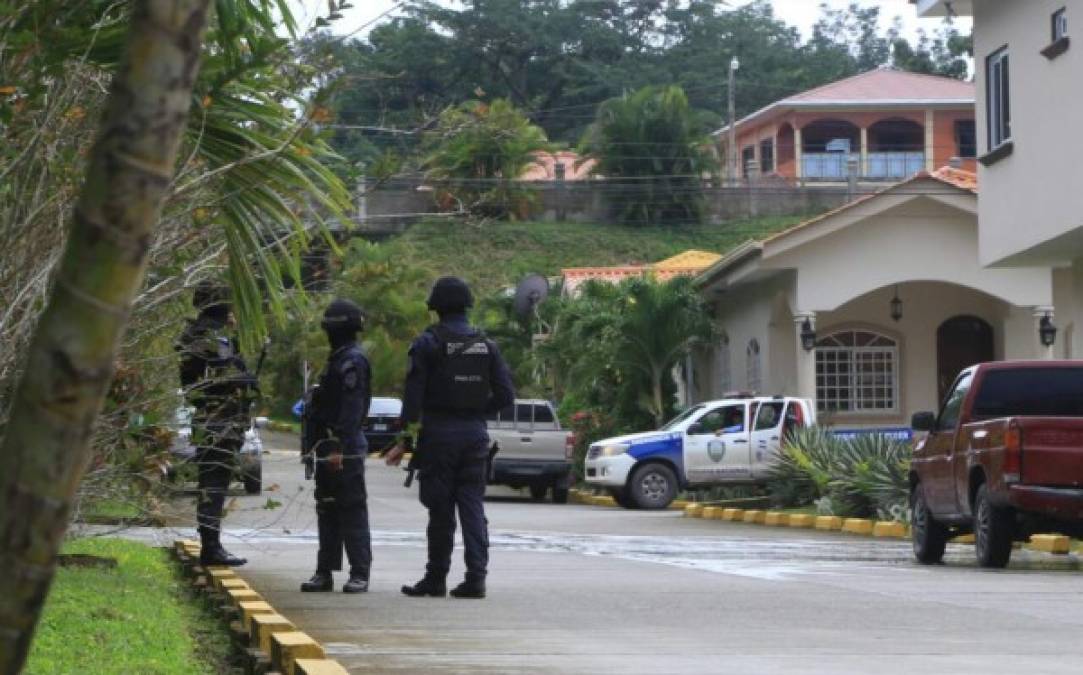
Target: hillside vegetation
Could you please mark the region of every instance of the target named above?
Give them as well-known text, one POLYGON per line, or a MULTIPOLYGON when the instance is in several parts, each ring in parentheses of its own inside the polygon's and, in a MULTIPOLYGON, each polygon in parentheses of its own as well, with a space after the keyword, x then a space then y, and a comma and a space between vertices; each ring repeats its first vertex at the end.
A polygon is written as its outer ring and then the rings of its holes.
POLYGON ((689 249, 696 249, 724 253, 743 242, 777 232, 801 221, 804 217, 773 217, 721 224, 673 227, 641 226, 633 228, 616 225, 534 222, 490 222, 479 224, 456 221, 427 221, 413 226, 403 234, 386 242, 382 247, 396 260, 431 271, 432 275, 457 274, 474 285, 480 296, 513 284, 530 272, 556 277, 562 268, 654 263, 689 249))

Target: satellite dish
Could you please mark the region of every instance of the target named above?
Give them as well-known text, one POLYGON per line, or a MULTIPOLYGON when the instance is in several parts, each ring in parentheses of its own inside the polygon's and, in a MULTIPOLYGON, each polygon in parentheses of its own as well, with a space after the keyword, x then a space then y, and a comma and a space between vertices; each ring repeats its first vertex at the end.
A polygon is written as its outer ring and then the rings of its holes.
POLYGON ((540 275, 534 274, 526 277, 516 287, 513 303, 513 308, 516 315, 522 320, 530 319, 535 313, 537 306, 544 302, 549 292, 548 280, 540 275))

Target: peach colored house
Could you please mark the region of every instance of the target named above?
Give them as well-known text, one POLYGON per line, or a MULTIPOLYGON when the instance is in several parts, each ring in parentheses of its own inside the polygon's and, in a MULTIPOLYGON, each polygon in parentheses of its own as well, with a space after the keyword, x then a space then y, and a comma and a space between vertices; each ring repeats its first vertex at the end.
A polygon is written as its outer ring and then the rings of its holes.
POLYGON ((563 284, 563 295, 573 296, 579 286, 589 280, 596 280, 611 283, 619 283, 627 278, 642 277, 651 275, 660 280, 666 281, 679 276, 697 276, 722 258, 719 254, 696 250, 690 250, 654 264, 605 267, 570 268, 562 270, 563 284))
MULTIPOLYGON (((975 84, 950 78, 906 72, 883 67, 813 89, 776 102, 736 122, 738 177, 747 178, 751 171, 801 182, 823 181, 838 182, 847 180, 852 162, 861 181, 896 181, 948 164, 954 158, 960 158, 962 167, 973 171, 975 154, 975 84)), ((722 158, 728 157, 729 126, 713 133, 722 158)))
POLYGON ((558 151, 554 152, 539 152, 534 154, 534 164, 527 168, 521 176, 519 180, 530 181, 552 181, 556 180, 579 181, 591 179, 590 173, 597 161, 591 159, 584 160, 582 156, 572 151, 558 151))

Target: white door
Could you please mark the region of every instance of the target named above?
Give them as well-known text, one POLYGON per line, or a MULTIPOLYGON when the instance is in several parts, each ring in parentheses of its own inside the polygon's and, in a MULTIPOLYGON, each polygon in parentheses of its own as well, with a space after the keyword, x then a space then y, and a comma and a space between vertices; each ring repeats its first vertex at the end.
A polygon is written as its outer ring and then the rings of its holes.
POLYGON ((774 461, 781 447, 782 426, 784 419, 783 413, 785 401, 763 401, 756 412, 751 434, 751 457, 752 471, 755 477, 759 478, 766 475, 774 461))
POLYGON ((718 406, 706 411, 689 427, 685 436, 684 447, 685 470, 690 484, 706 484, 748 480, 751 476, 748 424, 748 405, 743 403, 718 406))

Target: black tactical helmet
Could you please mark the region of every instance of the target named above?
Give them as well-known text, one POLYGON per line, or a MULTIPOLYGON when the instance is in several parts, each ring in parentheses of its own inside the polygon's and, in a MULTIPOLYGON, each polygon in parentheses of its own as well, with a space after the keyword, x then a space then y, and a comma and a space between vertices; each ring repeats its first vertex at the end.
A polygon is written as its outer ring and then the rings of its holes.
POLYGON ((473 297, 467 284, 461 278, 450 276, 438 278, 433 286, 427 302, 428 308, 440 313, 463 311, 473 306, 473 297))
POLYGON ((225 285, 210 279, 204 279, 197 284, 194 290, 192 303, 194 308, 202 312, 210 309, 230 305, 230 289, 225 285))
POLYGON ((352 301, 347 299, 337 298, 330 303, 324 312, 321 327, 326 330, 337 329, 348 329, 356 331, 360 331, 364 329, 365 315, 361 307, 352 301))

